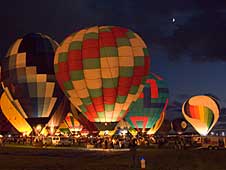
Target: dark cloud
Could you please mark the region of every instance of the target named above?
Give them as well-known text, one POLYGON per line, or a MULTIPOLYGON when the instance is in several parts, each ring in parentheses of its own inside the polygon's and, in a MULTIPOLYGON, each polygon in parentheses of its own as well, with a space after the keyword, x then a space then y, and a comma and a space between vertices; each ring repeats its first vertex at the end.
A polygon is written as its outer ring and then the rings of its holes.
POLYGON ((162 39, 158 42, 168 50, 170 59, 173 61, 175 61, 185 56, 190 58, 191 61, 200 63, 203 62, 226 61, 226 50, 225 46, 226 42, 226 11, 222 10, 217 6, 217 8, 206 8, 200 9, 198 13, 190 18, 186 23, 179 25, 178 23, 177 27, 171 36, 162 39))

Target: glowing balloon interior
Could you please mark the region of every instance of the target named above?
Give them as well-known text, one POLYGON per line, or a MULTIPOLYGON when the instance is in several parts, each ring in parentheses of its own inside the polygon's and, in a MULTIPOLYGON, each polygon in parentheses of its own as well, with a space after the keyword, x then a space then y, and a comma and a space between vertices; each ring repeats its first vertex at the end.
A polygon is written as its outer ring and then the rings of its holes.
POLYGON ((201 96, 194 96, 189 99, 186 101, 185 102, 182 107, 182 112, 185 118, 195 129, 200 135, 206 136, 214 126, 218 120, 219 116, 219 112, 220 108, 219 105, 216 100, 209 96, 203 95, 199 95, 201 96))
POLYGON ((140 96, 136 102, 132 103, 130 109, 126 115, 125 119, 131 126, 139 131, 143 131, 144 132, 148 130, 154 126, 159 119, 162 112, 165 112, 168 102, 168 88, 166 82, 159 76, 153 73, 151 73, 146 81, 143 91, 140 96))

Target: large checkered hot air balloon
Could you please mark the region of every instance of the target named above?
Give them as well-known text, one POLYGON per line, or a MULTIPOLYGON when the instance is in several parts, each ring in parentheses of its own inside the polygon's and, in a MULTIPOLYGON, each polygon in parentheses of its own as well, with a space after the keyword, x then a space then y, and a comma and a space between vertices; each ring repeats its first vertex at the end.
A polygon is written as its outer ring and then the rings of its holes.
POLYGON ((138 100, 132 104, 132 105, 128 111, 127 115, 126 115, 125 119, 131 126, 139 131, 143 131, 144 132, 148 130, 154 126, 159 119, 162 112, 165 112, 168 102, 168 88, 166 83, 164 79, 159 76, 153 73, 151 73, 146 81, 143 91, 140 96, 138 100))
POLYGON ((56 76, 61 88, 74 106, 92 122, 101 130, 110 130, 123 118, 131 103, 137 99, 143 88, 143 85, 149 72, 150 58, 147 47, 140 36, 128 29, 115 26, 96 26, 73 33, 64 40, 56 52, 54 63, 56 76))
POLYGON ((219 117, 220 111, 220 107, 217 101, 218 100, 213 97, 208 95, 198 95, 190 98, 186 101, 184 103, 182 107, 182 112, 184 117, 194 128, 200 135, 206 136, 214 126, 217 122, 219 117))
MULTIPOLYGON (((41 132, 41 129, 49 120, 52 115, 55 111, 59 104, 63 95, 59 87, 56 82, 53 65, 55 51, 58 46, 57 42, 53 40, 46 35, 38 33, 30 33, 21 38, 17 39, 13 44, 8 51, 7 55, 3 58, 2 63, 2 85, 4 89, 5 93, 4 99, 8 98, 15 108, 20 116, 16 116, 23 118, 35 129, 38 124, 37 130, 41 132)), ((10 111, 11 108, 6 108, 2 111, 7 117, 11 118, 15 117, 14 112, 10 111)))

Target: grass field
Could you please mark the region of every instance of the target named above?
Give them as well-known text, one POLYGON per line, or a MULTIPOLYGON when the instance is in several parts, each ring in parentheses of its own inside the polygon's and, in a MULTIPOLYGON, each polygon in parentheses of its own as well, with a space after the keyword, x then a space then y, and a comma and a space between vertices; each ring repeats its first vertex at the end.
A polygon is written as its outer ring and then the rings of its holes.
MULTIPOLYGON (((132 170, 135 168, 130 168, 133 164, 132 157, 132 153, 127 151, 123 152, 114 152, 92 151, 84 151, 76 149, 64 148, 57 148, 59 149, 49 148, 32 148, 10 147, 0 147, 0 170, 132 170)), ((226 170, 226 150, 183 150, 151 149, 143 149, 137 151, 136 154, 137 159, 142 156, 146 159, 146 170, 226 170)), ((135 169, 139 170, 140 170, 140 162, 137 161, 139 166, 135 169)))

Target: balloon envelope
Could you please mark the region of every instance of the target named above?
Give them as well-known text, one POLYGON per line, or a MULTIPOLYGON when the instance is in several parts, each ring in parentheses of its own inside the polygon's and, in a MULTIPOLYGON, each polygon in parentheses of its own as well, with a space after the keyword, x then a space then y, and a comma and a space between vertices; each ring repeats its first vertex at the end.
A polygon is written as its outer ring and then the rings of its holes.
POLYGON ((140 36, 128 29, 115 26, 96 26, 73 33, 64 40, 56 52, 54 63, 56 77, 62 89, 71 102, 89 121, 97 123, 97 126, 106 129, 110 128, 114 126, 123 118, 131 103, 137 99, 143 88, 143 84, 145 81, 149 71, 150 59, 148 49, 140 36))
POLYGON ((183 118, 177 118, 175 119, 171 122, 172 129, 176 132, 176 133, 181 134, 186 130, 188 125, 187 124, 186 120, 183 118))
POLYGON ((146 81, 143 91, 137 101, 132 104, 127 114, 126 115, 125 119, 131 126, 131 127, 135 128, 139 131, 146 131, 153 127, 159 119, 162 112, 165 112, 168 102, 168 88, 166 82, 159 76, 153 73, 151 73, 146 81))
POLYGON ((55 111, 63 96, 63 94, 60 89, 56 82, 53 66, 53 62, 55 51, 58 45, 56 42, 49 37, 43 34, 37 33, 32 33, 24 36, 24 37, 17 39, 13 45, 9 48, 7 55, 3 58, 2 63, 2 84, 6 93, 8 97, 10 97, 11 101, 21 115, 21 116, 25 118, 32 127, 34 127, 40 123, 43 127, 49 120, 49 119, 55 111))
POLYGON ((151 130, 148 130, 147 134, 148 134, 152 135, 156 133, 161 126, 164 120, 165 116, 165 112, 162 112, 160 115, 160 117, 152 128, 149 129, 151 130))
POLYGON ((214 126, 218 120, 220 111, 220 108, 218 102, 212 97, 205 95, 197 95, 199 96, 194 96, 185 101, 182 107, 182 112, 184 117, 194 128, 200 135, 206 136, 214 126))

